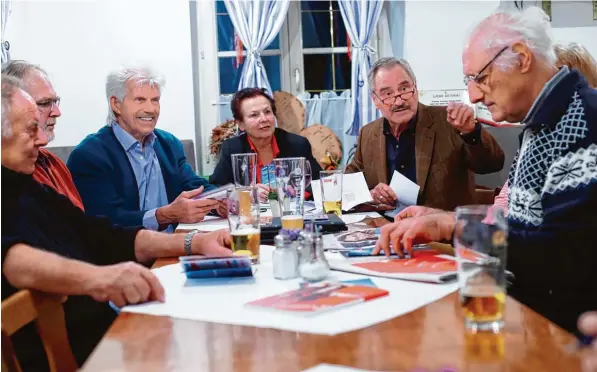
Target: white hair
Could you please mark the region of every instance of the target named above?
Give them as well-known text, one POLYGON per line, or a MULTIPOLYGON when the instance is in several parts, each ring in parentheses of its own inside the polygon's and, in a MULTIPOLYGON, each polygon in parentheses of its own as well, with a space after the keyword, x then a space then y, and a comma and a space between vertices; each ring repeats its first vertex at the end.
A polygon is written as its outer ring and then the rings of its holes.
POLYGON ((108 101, 108 106, 109 110, 107 118, 107 125, 110 125, 116 121, 116 115, 113 111, 110 105, 110 98, 115 97, 118 101, 122 102, 127 92, 126 84, 132 80, 139 86, 148 85, 152 87, 156 87, 160 93, 165 84, 165 79, 160 75, 148 68, 125 68, 112 72, 106 77, 106 97, 108 101))
MULTIPOLYGON (((497 53, 503 48, 513 45, 518 42, 526 44, 536 57, 550 64, 555 64, 556 60, 550 20, 546 13, 540 7, 530 7, 522 11, 505 11, 501 10, 487 17, 474 28, 469 37, 469 44, 473 38, 482 35, 481 44, 485 51, 497 53)), ((515 65, 517 60, 517 53, 510 48, 503 53, 495 60, 495 65, 504 70, 509 69, 515 65)))
POLYGON ((23 84, 21 80, 13 76, 2 74, 1 79, 1 136, 5 138, 10 138, 12 134, 11 112, 13 96, 18 90, 22 90, 25 93, 23 84))

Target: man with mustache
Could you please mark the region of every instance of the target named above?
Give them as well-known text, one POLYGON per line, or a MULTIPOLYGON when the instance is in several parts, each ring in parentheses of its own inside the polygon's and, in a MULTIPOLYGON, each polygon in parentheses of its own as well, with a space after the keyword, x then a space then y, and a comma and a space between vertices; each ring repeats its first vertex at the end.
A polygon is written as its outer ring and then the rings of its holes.
POLYGON ((187 162, 180 140, 168 132, 155 128, 160 112, 161 91, 164 85, 163 78, 146 68, 125 68, 109 74, 106 80, 106 96, 109 106, 107 124, 96 133, 88 136, 73 150, 67 162, 87 212, 92 215, 105 215, 114 223, 126 226, 143 226, 147 229, 172 232, 178 223, 195 223, 200 221, 212 210, 217 209, 221 215, 225 215, 225 204, 209 199, 195 200, 202 192, 216 188, 205 179, 194 173, 187 162))
POLYGON ((346 173, 363 172, 374 200, 388 209, 395 207, 399 198, 388 185, 394 172, 397 171, 420 186, 417 204, 449 210, 461 205, 474 203, 475 192, 474 173, 485 174, 501 170, 504 163, 504 153, 493 137, 475 120, 472 108, 462 103, 450 103, 448 107, 432 107, 419 103, 415 76, 407 60, 390 57, 381 59, 374 63, 369 74, 369 85, 372 89, 371 96, 376 106, 384 116, 363 127, 359 135, 355 156, 346 169, 346 173))
MULTIPOLYGON (((181 234, 164 234, 133 227, 113 226, 107 219, 88 216, 67 198, 48 186, 35 182, 32 176, 35 170, 39 149, 47 144, 47 138, 39 123, 40 114, 34 100, 22 88, 22 83, 13 77, 2 75, 2 95, 1 168, 2 186, 2 296, 3 300, 21 289, 30 289, 70 296, 64 305, 66 325, 72 350, 79 364, 82 364, 117 315, 107 302, 120 306, 128 304, 165 299, 164 290, 156 277, 145 267, 135 262, 150 264, 155 258, 180 256, 186 254, 202 254, 208 256, 230 256, 230 237, 225 230, 195 236, 188 240, 181 234)), ((44 363, 43 350, 32 324, 15 335, 12 340, 24 371, 40 371, 44 363)))
MULTIPOLYGON (((22 60, 12 60, 2 65, 2 74, 20 79, 24 85, 24 89, 36 102, 40 117, 39 125, 44 132, 49 143, 54 139, 54 129, 57 118, 61 116, 61 110, 59 109, 60 99, 57 95, 45 71, 40 67, 22 60)), ((33 176, 34 180, 51 188, 69 198, 74 205, 83 210, 83 204, 80 196, 73 182, 72 175, 63 161, 46 149, 40 148, 33 176)))

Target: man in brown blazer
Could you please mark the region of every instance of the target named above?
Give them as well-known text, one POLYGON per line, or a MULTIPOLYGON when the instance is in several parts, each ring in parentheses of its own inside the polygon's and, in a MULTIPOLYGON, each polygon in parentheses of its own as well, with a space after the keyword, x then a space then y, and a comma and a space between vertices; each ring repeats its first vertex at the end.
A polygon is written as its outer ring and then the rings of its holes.
POLYGON ((384 117, 367 124, 361 129, 354 158, 346 169, 346 173, 363 172, 374 200, 390 209, 396 205, 399 198, 388 185, 395 170, 421 186, 417 204, 452 211, 456 206, 475 203, 474 173, 485 174, 501 170, 504 164, 504 153, 494 138, 475 120, 473 108, 461 103, 451 103, 446 107, 438 106, 432 107, 419 103, 415 76, 407 61, 390 57, 380 59, 373 65, 369 75, 369 85, 372 90, 372 99, 384 117))

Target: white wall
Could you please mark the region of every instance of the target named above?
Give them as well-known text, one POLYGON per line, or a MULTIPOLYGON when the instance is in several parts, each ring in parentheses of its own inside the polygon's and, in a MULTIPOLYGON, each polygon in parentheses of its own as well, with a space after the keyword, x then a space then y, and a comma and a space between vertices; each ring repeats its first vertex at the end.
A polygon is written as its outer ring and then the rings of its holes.
MULTIPOLYGON (((500 1, 429 1, 415 0, 406 2, 405 17, 405 25, 404 56, 411 64, 417 77, 418 85, 420 90, 463 89, 461 55, 466 38, 476 23, 494 11, 500 5, 500 1)), ((553 28, 553 34, 556 42, 564 42, 575 41, 584 45, 597 60, 597 26, 591 27, 577 27, 553 28)), ((551 9, 555 12, 560 8, 555 6, 551 9)))
POLYGON ((157 127, 170 131, 181 139, 195 139, 195 131, 189 5, 187 0, 96 0, 59 2, 49 1, 13 1, 12 10, 7 26, 5 39, 11 43, 11 58, 24 59, 40 65, 48 71, 57 93, 61 98, 61 109, 63 113, 56 128, 56 137, 51 146, 77 145, 87 134, 97 131, 105 122, 107 107, 104 82, 108 72, 123 65, 140 64, 151 66, 166 77, 166 87, 162 94, 161 114, 157 127))

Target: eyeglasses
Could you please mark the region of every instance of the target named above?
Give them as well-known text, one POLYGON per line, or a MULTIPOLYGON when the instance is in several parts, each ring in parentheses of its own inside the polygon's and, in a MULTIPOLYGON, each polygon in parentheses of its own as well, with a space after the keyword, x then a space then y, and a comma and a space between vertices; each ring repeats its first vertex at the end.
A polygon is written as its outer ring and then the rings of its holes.
POLYGON ((60 103, 60 97, 56 97, 55 99, 48 99, 36 102, 37 105, 39 110, 44 111, 50 111, 52 110, 54 106, 59 107, 60 103))
POLYGON ((383 98, 382 98, 374 92, 373 93, 383 104, 387 105, 391 105, 395 103, 397 96, 398 98, 399 96, 402 101, 406 101, 413 97, 414 93, 415 87, 413 87, 409 90, 405 91, 394 94, 392 94, 383 98))
POLYGON ((481 79, 488 75, 482 76, 482 74, 500 55, 510 47, 508 46, 507 46, 502 49, 476 74, 474 75, 465 76, 463 79, 464 84, 467 86, 471 81, 478 85, 482 84, 481 79))

